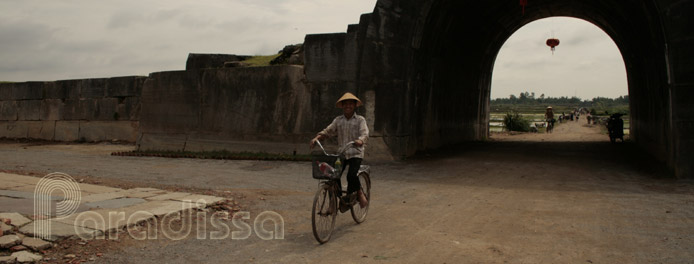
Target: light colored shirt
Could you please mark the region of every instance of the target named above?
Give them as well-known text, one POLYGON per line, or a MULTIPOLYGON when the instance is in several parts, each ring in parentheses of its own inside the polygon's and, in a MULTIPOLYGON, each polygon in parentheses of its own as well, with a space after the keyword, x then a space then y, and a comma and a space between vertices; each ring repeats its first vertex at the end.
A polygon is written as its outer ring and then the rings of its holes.
POLYGON ((345 159, 356 158, 364 158, 364 148, 369 136, 369 130, 365 118, 355 113, 352 117, 348 119, 343 114, 335 118, 330 125, 317 134, 326 137, 332 137, 337 135, 339 147, 341 148, 351 141, 360 140, 364 143, 362 146, 349 147, 345 152, 345 159))

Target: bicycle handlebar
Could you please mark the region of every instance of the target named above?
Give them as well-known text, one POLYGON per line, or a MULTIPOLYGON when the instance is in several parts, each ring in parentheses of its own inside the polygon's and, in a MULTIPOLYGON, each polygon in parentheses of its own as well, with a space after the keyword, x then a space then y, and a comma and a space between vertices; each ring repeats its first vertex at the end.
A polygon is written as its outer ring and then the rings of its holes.
MULTIPOLYGON (((355 142, 353 141, 351 141, 346 144, 346 145, 339 149, 338 150, 338 155, 340 155, 344 153, 348 148, 350 146, 354 147, 355 146, 355 142)), ((321 149, 322 149, 323 153, 327 156, 329 155, 324 148, 320 142, 320 140, 316 140, 316 142, 321 149)), ((361 153, 361 150, 357 148, 354 148, 360 151, 361 153)))

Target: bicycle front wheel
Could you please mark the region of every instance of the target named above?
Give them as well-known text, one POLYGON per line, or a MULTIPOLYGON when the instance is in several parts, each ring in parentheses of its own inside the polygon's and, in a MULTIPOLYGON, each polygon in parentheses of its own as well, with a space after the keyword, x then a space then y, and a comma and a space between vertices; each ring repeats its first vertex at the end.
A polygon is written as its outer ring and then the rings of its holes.
POLYGON ((316 193, 314 197, 312 212, 312 227, 314 236, 318 242, 322 244, 328 242, 331 236, 335 223, 338 210, 337 205, 337 198, 332 186, 328 184, 323 184, 316 193))
POLYGON ((370 191, 371 185, 369 174, 365 172, 361 172, 358 176, 360 183, 362 191, 366 197, 366 198, 369 203, 363 208, 357 203, 350 208, 351 214, 354 221, 359 224, 363 222, 366 218, 367 214, 371 201, 370 191))

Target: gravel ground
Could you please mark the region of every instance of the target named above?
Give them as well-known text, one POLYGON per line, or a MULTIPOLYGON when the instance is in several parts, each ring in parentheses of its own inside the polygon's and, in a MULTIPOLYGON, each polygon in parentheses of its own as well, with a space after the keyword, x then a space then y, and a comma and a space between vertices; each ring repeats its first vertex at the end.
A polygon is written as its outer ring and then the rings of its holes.
MULTIPOLYGON (((284 239, 263 240, 254 231, 248 239, 211 239, 209 233, 215 230, 211 224, 201 240, 194 233, 183 240, 160 239, 140 241, 128 240, 116 242, 116 246, 103 247, 103 256, 95 261, 111 263, 190 263, 248 262, 259 263, 315 262, 326 263, 397 263, 408 262, 443 263, 690 263, 694 256, 694 182, 663 177, 663 173, 629 144, 611 144, 598 128, 569 124, 559 126, 553 135, 497 135, 487 142, 465 144, 434 152, 422 154, 406 161, 372 164, 372 200, 368 218, 363 224, 356 225, 348 214, 339 215, 331 242, 323 245, 317 243, 311 234, 310 207, 318 183, 310 177, 310 163, 304 162, 233 161, 110 156, 110 152, 131 150, 133 146, 105 144, 35 144, 7 142, 0 144, 0 170, 37 175, 58 171, 107 185, 172 188, 198 191, 226 192, 235 195, 250 213, 250 227, 261 212, 277 212, 284 221, 284 239)), ((228 223, 231 232, 247 230, 228 223)), ((265 229, 272 230, 270 222, 266 222, 265 229)))

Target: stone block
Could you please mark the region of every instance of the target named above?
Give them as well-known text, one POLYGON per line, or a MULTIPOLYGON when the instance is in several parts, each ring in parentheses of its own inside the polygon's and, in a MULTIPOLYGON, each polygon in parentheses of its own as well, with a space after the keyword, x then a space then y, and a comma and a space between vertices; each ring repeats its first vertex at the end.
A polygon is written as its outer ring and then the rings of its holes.
POLYGON ((120 119, 119 115, 117 112, 117 108, 119 99, 115 98, 104 98, 100 99, 96 99, 95 107, 94 118, 88 120, 112 121, 120 119))
POLYGON ((11 264, 16 263, 17 259, 17 257, 15 256, 0 256, 0 264, 11 264))
POLYGON ((141 110, 139 120, 143 121, 141 126, 142 132, 150 132, 157 133, 161 132, 170 133, 176 133, 179 131, 189 131, 197 129, 200 122, 200 118, 199 114, 201 105, 199 84, 201 75, 197 72, 186 72, 178 71, 172 72, 152 73, 145 83, 143 88, 141 100, 141 110))
POLYGON ((130 206, 146 202, 144 199, 138 198, 119 198, 115 199, 85 203, 84 205, 90 208, 113 209, 121 208, 130 206))
MULTIPOLYGON (((87 237, 95 237, 103 233, 99 231, 85 227, 77 228, 72 224, 67 224, 57 220, 37 220, 21 228, 20 227, 20 232, 35 237, 50 241, 56 241, 65 238, 77 236, 86 238, 87 237), (38 225, 38 229, 34 227, 38 225), (48 228, 42 228, 44 227, 50 227, 48 228)), ((79 214, 74 214, 70 217, 78 215, 79 214)))
POLYGON ((9 224, 16 227, 20 227, 27 224, 31 222, 31 220, 18 213, 0 213, 0 219, 8 219, 12 222, 9 224))
POLYGON ((59 141, 76 141, 79 139, 80 121, 56 121, 55 126, 55 135, 54 140, 59 141))
POLYGON ((12 100, 11 98, 11 94, 13 83, 0 83, 0 101, 12 100))
POLYGON ((88 79, 82 80, 82 83, 80 97, 83 98, 103 98, 106 94, 106 86, 108 79, 104 78, 100 78, 98 79, 88 79))
POLYGON ((42 260, 43 258, 41 255, 32 253, 27 251, 18 251, 20 252, 15 252, 10 256, 16 258, 16 261, 20 263, 36 263, 42 260))
POLYGON ((47 85, 45 88, 46 94, 46 99, 79 99, 82 87, 82 80, 62 80, 54 82, 55 88, 51 88, 51 85, 47 85))
POLYGON ((18 118, 18 109, 17 102, 15 101, 0 101, 0 120, 7 121, 16 121, 18 118))
POLYGON ((186 70, 188 71, 200 69, 213 68, 223 68, 225 62, 242 61, 250 57, 248 56, 244 56, 228 54, 198 54, 190 53, 187 60, 186 65, 186 70))
POLYGON ((114 199, 123 198, 125 197, 125 194, 121 192, 109 192, 105 193, 101 193, 93 194, 81 197, 81 202, 86 203, 96 202, 114 199))
POLYGON ((79 138, 83 138, 87 141, 110 141, 115 139, 130 142, 135 142, 137 138, 138 126, 138 122, 132 121, 80 121, 79 138))
POLYGON ((26 122, 22 121, 0 121, 0 138, 4 137, 7 138, 26 138, 28 131, 28 127, 26 122))
POLYGON ((44 99, 41 104, 40 116, 40 120, 49 120, 53 121, 58 120, 63 120, 64 105, 63 100, 59 99, 44 99))
POLYGON ((96 116, 96 110, 97 106, 96 99, 69 99, 65 100, 63 116, 65 120, 94 120, 96 116))
POLYGON ((51 247, 51 243, 37 238, 27 237, 23 239, 22 244, 23 245, 35 251, 39 251, 47 249, 51 247))
POLYGON ((55 126, 56 121, 27 121, 28 130, 27 133, 27 138, 37 139, 50 140, 54 140, 55 126))
POLYGON ((129 76, 125 77, 119 77, 109 78, 106 85, 106 97, 139 97, 141 93, 142 86, 144 82, 147 77, 137 76, 129 76))
POLYGON ((117 106, 118 120, 128 120, 135 121, 139 120, 140 108, 140 97, 127 97, 122 100, 117 106))
POLYGON ((79 183, 79 190, 82 192, 93 194, 98 194, 111 193, 123 191, 123 189, 104 186, 98 185, 79 183))
POLYGON ((8 235, 0 237, 0 248, 2 248, 7 249, 19 244, 21 244, 22 241, 18 236, 14 235, 8 235))
POLYGON ((306 36, 305 41, 304 50, 306 77, 310 82, 337 81, 352 81, 356 79, 358 67, 357 65, 358 61, 356 40, 354 39, 356 34, 336 33, 331 34, 314 34, 306 36))
POLYGON ((44 82, 22 82, 20 83, 8 83, 3 85, 3 87, 0 100, 38 100, 43 99, 43 94, 44 82))
POLYGON ((41 120, 40 119, 41 108, 42 100, 23 100, 17 101, 18 109, 18 120, 31 121, 41 120))

